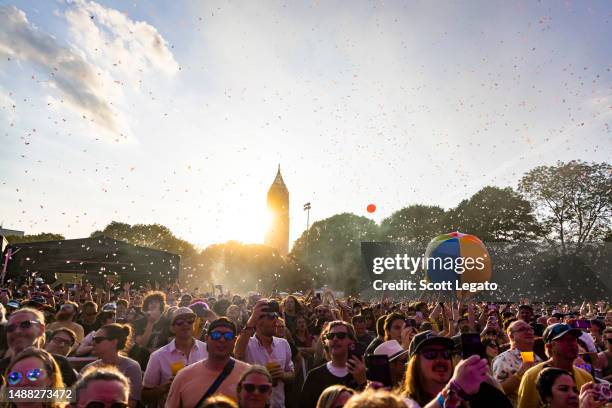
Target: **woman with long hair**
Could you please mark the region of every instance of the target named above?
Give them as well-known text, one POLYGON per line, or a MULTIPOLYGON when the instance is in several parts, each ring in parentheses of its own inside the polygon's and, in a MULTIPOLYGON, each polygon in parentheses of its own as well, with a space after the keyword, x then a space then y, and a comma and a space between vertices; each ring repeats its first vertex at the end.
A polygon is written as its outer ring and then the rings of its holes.
POLYGON ((115 367, 121 372, 126 375, 130 382, 130 392, 129 405, 131 408, 135 407, 140 399, 142 384, 142 373, 138 362, 126 356, 125 354, 129 348, 131 340, 131 326, 113 323, 103 326, 94 333, 93 340, 93 354, 97 356, 97 360, 85 366, 82 370, 83 371, 92 366, 111 366, 115 367))
POLYGON ((490 339, 486 339, 482 341, 483 346, 485 350, 486 357, 490 368, 492 367, 492 363, 495 358, 499 355, 500 349, 498 342, 495 340, 490 339))
POLYGON ((346 403, 356 392, 352 389, 342 385, 332 385, 334 386, 327 387, 321 394, 318 400, 316 408, 338 408, 343 407, 346 403))
MULTIPOLYGON (((59 367, 51 355, 46 351, 42 349, 33 347, 28 347, 16 355, 11 361, 4 375, 6 380, 6 384, 2 386, 2 395, 10 399, 14 399, 23 393, 33 389, 59 389, 64 387, 64 385, 59 367)), ((45 403, 41 402, 12 402, 4 403, 2 407, 11 408, 59 408, 63 407, 67 404, 58 399, 57 401, 45 403)), ((68 399, 68 395, 64 395, 64 401, 68 399)))
POLYGON ((261 408, 268 407, 272 393, 272 385, 273 381, 271 376, 265 367, 258 365, 252 365, 248 370, 244 372, 240 378, 237 386, 238 402, 240 408, 261 408))
POLYGON ((292 334, 295 334, 296 324, 296 316, 302 313, 302 306, 297 298, 293 295, 289 295, 283 300, 282 305, 283 317, 285 321, 286 326, 292 334))
POLYGON ((296 326, 295 332, 293 337, 296 345, 300 351, 306 355, 311 356, 314 354, 314 345, 316 340, 315 336, 309 333, 308 326, 308 322, 307 318, 303 315, 298 315, 295 320, 296 326))
POLYGON ((101 311, 96 317, 93 327, 93 331, 86 335, 82 342, 78 347, 75 354, 78 356, 87 356, 92 354, 93 348, 93 338, 99 328, 105 325, 115 323, 115 312, 111 311, 101 311))

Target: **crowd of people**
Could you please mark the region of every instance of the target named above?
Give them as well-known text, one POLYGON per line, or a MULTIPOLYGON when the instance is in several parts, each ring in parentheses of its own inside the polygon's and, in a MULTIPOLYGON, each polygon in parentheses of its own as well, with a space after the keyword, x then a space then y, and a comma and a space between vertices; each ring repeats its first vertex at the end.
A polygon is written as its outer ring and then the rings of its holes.
POLYGON ((94 408, 297 407, 301 408, 374 407, 444 407, 595 408, 612 405, 612 307, 603 301, 575 304, 548 304, 526 301, 502 304, 467 299, 451 301, 396 301, 384 298, 369 300, 337 297, 330 291, 272 295, 215 293, 186 290, 175 283, 159 288, 84 284, 47 284, 39 279, 27 284, 6 283, 0 290, 0 371, 3 377, 1 405, 12 407, 65 407, 94 408), (15 398, 15 391, 29 388, 67 390, 72 393, 40 400, 15 398))

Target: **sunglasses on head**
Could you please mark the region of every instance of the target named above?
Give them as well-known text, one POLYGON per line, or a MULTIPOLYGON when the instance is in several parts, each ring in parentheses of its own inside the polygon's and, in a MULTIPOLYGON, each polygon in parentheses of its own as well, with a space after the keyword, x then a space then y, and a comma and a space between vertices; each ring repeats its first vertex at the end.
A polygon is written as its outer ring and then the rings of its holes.
POLYGON ((325 337, 327 340, 331 340, 335 338, 333 337, 337 337, 340 341, 341 340, 345 339, 348 335, 348 333, 344 332, 328 332, 325 337))
POLYGON ((221 339, 222 337, 226 339, 224 340, 231 341, 235 338, 235 333, 231 332, 212 331, 209 335, 212 340, 217 341, 221 339))
POLYGON ((434 360, 439 358, 447 360, 450 360, 452 356, 452 352, 448 350, 425 350, 420 353, 425 359, 430 360, 434 360))
POLYGON ((174 325, 181 326, 182 326, 185 324, 191 326, 194 324, 195 320, 193 319, 177 319, 174 321, 174 325))
MULTIPOLYGON (((36 368, 31 370, 30 370, 25 373, 25 378, 31 382, 35 382, 46 377, 46 371, 43 369, 36 368)), ((17 371, 15 371, 10 373, 7 377, 7 382, 11 385, 16 385, 20 383, 24 377, 22 373, 17 371)))
POLYGON ((129 404, 122 402, 117 402, 107 403, 100 401, 92 401, 87 404, 85 408, 127 408, 129 404))
POLYGON ((271 385, 269 384, 264 384, 258 385, 246 383, 242 384, 242 388, 247 392, 252 393, 256 390, 261 394, 265 394, 266 393, 271 389, 271 385))
POLYGON ((17 329, 18 325, 21 329, 30 329, 34 324, 38 324, 40 322, 33 320, 26 320, 16 324, 18 323, 13 323, 6 326, 6 331, 9 333, 13 332, 17 329))
POLYGON ((94 343, 98 344, 105 340, 110 340, 110 338, 105 336, 94 336, 92 339, 94 343))
POLYGON ((265 312, 267 313, 263 313, 262 318, 265 317, 269 319, 275 319, 279 317, 279 314, 275 312, 265 312))

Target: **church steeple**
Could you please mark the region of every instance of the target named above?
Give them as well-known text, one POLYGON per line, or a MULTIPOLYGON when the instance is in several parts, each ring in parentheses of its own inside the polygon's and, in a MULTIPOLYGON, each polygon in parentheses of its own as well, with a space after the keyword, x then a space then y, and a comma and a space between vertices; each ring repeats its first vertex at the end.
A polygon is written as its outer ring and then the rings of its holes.
POLYGON ((266 245, 276 248, 281 256, 286 256, 288 252, 289 240, 289 193, 281 174, 280 164, 279 163, 276 176, 268 191, 267 198, 268 207, 272 214, 273 218, 270 229, 266 234, 265 241, 266 245))

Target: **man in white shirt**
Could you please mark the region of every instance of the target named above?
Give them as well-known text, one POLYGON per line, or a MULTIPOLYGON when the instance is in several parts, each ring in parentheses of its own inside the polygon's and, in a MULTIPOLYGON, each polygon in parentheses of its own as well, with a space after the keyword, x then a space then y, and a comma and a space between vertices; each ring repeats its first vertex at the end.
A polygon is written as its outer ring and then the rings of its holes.
POLYGON ((172 317, 170 329, 175 335, 174 339, 166 345, 155 351, 151 355, 144 375, 142 397, 143 401, 151 403, 157 401, 158 407, 163 407, 172 381, 179 370, 186 366, 202 360, 208 357, 206 344, 193 337, 193 329, 196 315, 189 307, 181 307, 176 310, 172 317))
POLYGON ((294 370, 289 343, 285 339, 273 336, 275 329, 275 322, 279 315, 278 302, 261 299, 256 304, 252 314, 237 341, 234 352, 236 358, 250 364, 258 364, 266 367, 273 378, 273 390, 270 404, 272 408, 281 408, 285 406, 284 384, 292 382, 294 378, 294 370))
POLYGON ((507 333, 511 345, 510 349, 500 354, 493 360, 492 367, 493 375, 500 383, 506 394, 515 405, 516 403, 517 393, 521 380, 523 374, 530 368, 543 361, 538 356, 533 353, 534 341, 535 341, 534 332, 531 326, 523 320, 517 320, 509 325, 507 329, 507 333), (529 353, 529 356, 533 357, 531 362, 525 360, 522 356, 522 352, 529 353))

